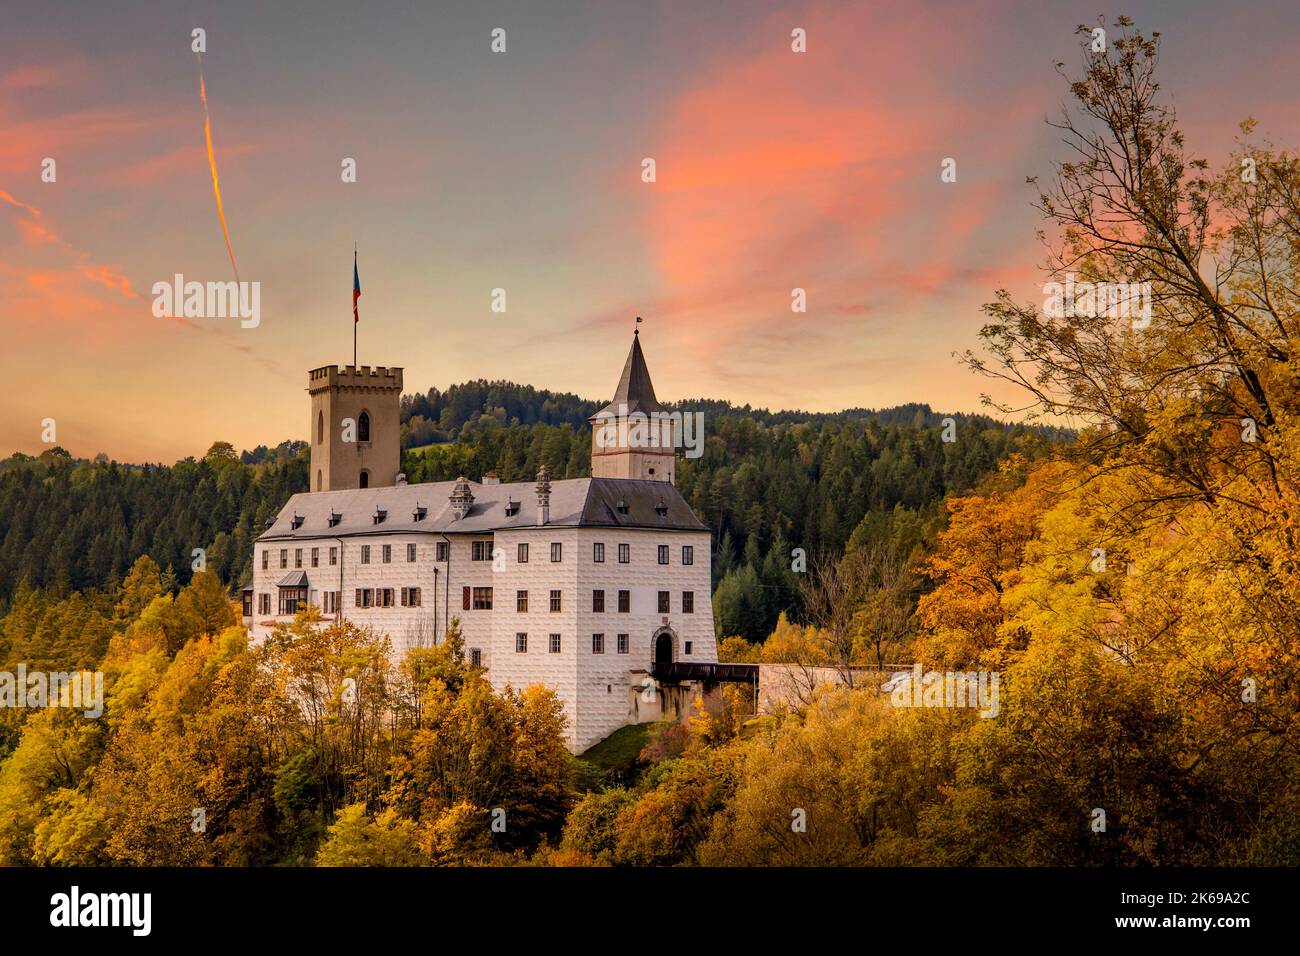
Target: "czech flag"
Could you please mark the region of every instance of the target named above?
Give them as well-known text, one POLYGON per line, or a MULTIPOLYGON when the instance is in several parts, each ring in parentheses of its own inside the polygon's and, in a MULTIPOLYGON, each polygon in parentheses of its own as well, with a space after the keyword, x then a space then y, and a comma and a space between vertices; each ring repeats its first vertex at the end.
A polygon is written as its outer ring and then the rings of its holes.
POLYGON ((354 324, 359 323, 358 306, 358 301, 361 294, 356 258, 356 253, 354 250, 354 282, 353 297, 354 319, 354 324))

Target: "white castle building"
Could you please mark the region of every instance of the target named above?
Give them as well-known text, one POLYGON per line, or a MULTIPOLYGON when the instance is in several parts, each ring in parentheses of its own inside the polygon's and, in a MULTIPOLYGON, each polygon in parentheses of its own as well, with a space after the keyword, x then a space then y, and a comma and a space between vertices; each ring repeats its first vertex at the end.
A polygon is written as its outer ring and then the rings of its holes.
MULTIPOLYGON (((710 586, 711 534, 674 486, 675 452, 671 437, 649 446, 637 429, 593 433, 592 478, 551 480, 543 468, 534 481, 502 483, 491 472, 480 479, 408 484, 399 472, 400 368, 328 366, 310 371, 312 491, 294 495, 255 544, 253 585, 244 592, 244 616, 255 641, 309 603, 321 608, 326 620, 345 619, 389 636, 396 653, 441 641, 450 620, 458 618, 470 661, 484 668, 497 689, 543 684, 556 692, 567 710, 570 748, 581 752, 625 724, 657 719, 665 708, 654 678, 671 674, 680 700, 692 697, 697 682, 718 669, 710 586)), ((662 413, 636 336, 612 402, 592 419, 593 425, 613 415, 662 413)))

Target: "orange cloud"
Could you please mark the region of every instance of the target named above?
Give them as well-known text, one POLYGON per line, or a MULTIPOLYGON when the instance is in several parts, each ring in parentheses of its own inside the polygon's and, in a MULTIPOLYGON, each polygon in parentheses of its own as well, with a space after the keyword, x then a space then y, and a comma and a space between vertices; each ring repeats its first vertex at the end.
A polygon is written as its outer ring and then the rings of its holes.
POLYGON ((113 265, 92 262, 88 253, 76 248, 70 243, 62 239, 39 221, 42 215, 39 209, 17 199, 7 192, 0 191, 0 199, 26 213, 30 218, 17 220, 19 230, 28 244, 34 246, 54 245, 76 261, 73 272, 94 283, 117 292, 125 298, 139 298, 138 294, 132 287, 129 280, 113 265))

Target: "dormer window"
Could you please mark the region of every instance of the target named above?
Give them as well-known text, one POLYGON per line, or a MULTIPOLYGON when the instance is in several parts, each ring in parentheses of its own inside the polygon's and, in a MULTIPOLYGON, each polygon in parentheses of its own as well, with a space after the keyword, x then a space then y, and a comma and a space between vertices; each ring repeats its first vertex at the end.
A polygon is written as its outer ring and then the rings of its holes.
POLYGON ((424 520, 427 515, 427 510, 425 507, 417 506, 412 513, 412 520, 418 522, 424 520))
POLYGON ((505 505, 505 516, 510 517, 518 514, 520 510, 520 502, 515 501, 508 499, 505 505))
POLYGON ((336 527, 341 521, 342 515, 336 512, 331 512, 328 521, 328 527, 336 527))
POLYGON ((376 510, 373 516, 373 524, 377 525, 383 523, 387 517, 387 511, 382 509, 376 509, 376 510))
POLYGON ((291 530, 297 530, 304 524, 304 517, 295 513, 291 521, 291 530))
POLYGON ((661 498, 659 500, 655 507, 656 514, 662 517, 666 517, 668 514, 668 507, 661 498))
POLYGON ((626 516, 629 512, 629 507, 625 500, 620 499, 616 506, 616 510, 621 514, 626 516))

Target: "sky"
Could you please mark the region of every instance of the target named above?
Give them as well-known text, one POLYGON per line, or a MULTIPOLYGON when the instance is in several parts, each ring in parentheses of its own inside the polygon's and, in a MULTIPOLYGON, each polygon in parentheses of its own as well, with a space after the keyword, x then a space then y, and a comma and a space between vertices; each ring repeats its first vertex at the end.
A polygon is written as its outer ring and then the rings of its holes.
POLYGON ((1076 25, 1124 13, 1163 36, 1159 79, 1188 136, 1189 152, 1221 165, 1247 115, 1279 146, 1298 141, 1300 3, 1130 2, 1120 10, 1067 2, 564 2, 62 3, 6 4, 0 54, 0 455, 46 450, 49 436, 75 455, 170 463, 224 440, 242 449, 308 436, 307 370, 352 361, 352 252, 356 244, 361 282, 359 363, 404 367, 407 392, 479 378, 506 379, 605 401, 616 386, 637 314, 657 395, 819 411, 925 402, 942 411, 980 411, 981 393, 1016 397, 962 368, 953 354, 977 347, 983 305, 1002 287, 1027 300, 1041 296, 1043 254, 1027 176, 1046 174, 1066 153, 1048 125, 1068 96, 1055 62, 1080 63, 1076 25), (155 282, 234 280, 207 155, 193 28, 205 30, 202 64, 222 206, 240 281, 259 283, 260 322, 245 329, 237 318, 155 316, 155 282), (956 160, 956 182, 941 181, 943 159, 956 160), (806 31, 806 53, 791 50, 793 29, 806 31), (791 311, 793 289, 804 289, 806 312, 791 311), (505 31, 505 53, 491 50, 496 28, 505 31), (505 289, 505 312, 493 311, 494 289, 505 289), (346 159, 355 160, 356 182, 342 181, 346 159), (645 158, 654 159, 655 181, 642 181, 645 158))

